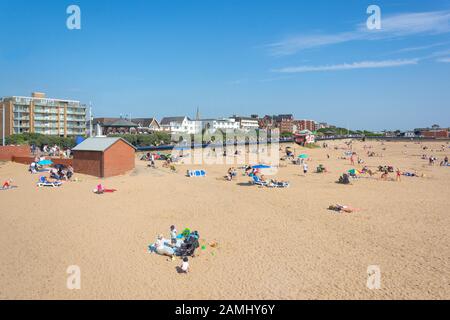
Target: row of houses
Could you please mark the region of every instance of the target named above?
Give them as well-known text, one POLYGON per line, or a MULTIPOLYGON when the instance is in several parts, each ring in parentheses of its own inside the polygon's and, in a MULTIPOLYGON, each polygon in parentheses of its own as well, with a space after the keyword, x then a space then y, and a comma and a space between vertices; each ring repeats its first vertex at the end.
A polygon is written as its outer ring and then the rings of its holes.
POLYGON ((192 119, 187 116, 167 117, 162 118, 159 122, 154 118, 104 118, 95 118, 93 122, 95 129, 96 135, 125 134, 125 133, 138 134, 142 134, 154 132, 168 132, 176 134, 197 134, 201 133, 205 130, 210 130, 214 132, 218 130, 248 131, 258 129, 263 129, 268 130, 275 129, 279 129, 280 133, 295 133, 306 130, 315 131, 321 128, 325 128, 329 125, 323 123, 320 124, 313 120, 295 120, 292 114, 284 115, 265 116, 261 118, 256 115, 252 115, 248 117, 234 115, 228 118, 208 119, 192 119))

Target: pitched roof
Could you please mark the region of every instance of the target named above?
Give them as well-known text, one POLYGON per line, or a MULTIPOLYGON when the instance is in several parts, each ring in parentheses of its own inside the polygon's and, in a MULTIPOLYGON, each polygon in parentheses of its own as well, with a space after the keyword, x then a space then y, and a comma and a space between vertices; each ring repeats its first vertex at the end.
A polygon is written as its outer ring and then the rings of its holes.
POLYGON ((146 128, 144 127, 149 127, 153 124, 158 127, 160 126, 159 122, 154 118, 134 118, 136 119, 132 119, 132 121, 140 126, 146 128))
POLYGON ((73 147, 72 151, 99 151, 103 152, 109 148, 114 144, 120 140, 121 140, 129 145, 133 148, 137 149, 127 141, 121 138, 117 137, 92 137, 85 140, 74 148, 73 147))
POLYGON ((170 125, 170 123, 177 122, 183 122, 186 117, 184 116, 178 116, 176 117, 165 117, 161 120, 160 124, 163 125, 170 125))
POLYGON ((127 119, 123 118, 95 118, 94 121, 94 125, 98 123, 103 126, 112 127, 138 127, 137 123, 132 122, 127 119))

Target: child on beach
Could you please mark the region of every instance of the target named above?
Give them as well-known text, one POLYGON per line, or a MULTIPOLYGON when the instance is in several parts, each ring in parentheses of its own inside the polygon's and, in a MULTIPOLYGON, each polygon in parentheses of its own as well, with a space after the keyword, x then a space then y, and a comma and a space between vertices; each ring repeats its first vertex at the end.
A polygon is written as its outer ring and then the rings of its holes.
POLYGON ((175 226, 173 224, 170 228, 171 243, 174 244, 176 244, 177 240, 177 231, 175 226))
POLYGON ((181 273, 188 273, 189 269, 189 265, 188 258, 186 257, 184 257, 183 260, 181 267, 181 273))

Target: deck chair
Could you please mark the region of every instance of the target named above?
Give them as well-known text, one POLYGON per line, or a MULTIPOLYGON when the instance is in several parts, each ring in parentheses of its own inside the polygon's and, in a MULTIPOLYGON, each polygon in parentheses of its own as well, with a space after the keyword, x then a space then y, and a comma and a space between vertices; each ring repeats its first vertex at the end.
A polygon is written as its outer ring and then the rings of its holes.
POLYGON ((38 187, 58 187, 62 185, 62 182, 59 181, 53 182, 48 181, 45 177, 40 177, 40 178, 37 184, 38 187))
POLYGON ((258 176, 254 175, 252 176, 252 180, 251 182, 255 185, 264 186, 268 186, 268 182, 262 181, 258 176))
POLYGON ((277 183, 271 183, 267 186, 274 188, 287 188, 291 185, 290 184, 289 182, 281 182, 277 183))

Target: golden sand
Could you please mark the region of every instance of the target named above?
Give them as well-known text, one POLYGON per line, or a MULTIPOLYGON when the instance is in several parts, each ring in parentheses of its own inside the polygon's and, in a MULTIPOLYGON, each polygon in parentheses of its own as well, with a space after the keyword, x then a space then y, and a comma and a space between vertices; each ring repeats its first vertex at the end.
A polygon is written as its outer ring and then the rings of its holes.
POLYGON ((239 175, 236 181, 227 182, 222 179, 228 166, 206 166, 207 178, 185 178, 185 170, 201 167, 177 165, 178 173, 171 173, 157 162, 158 169, 151 169, 138 159, 136 170, 127 175, 101 180, 105 187, 119 189, 115 194, 95 195, 92 190, 100 180, 92 177, 76 175, 81 181, 65 183, 61 188, 36 188, 37 175, 29 175, 25 166, 13 163, 0 163, 0 180, 13 178, 19 189, 0 191, 0 298, 7 299, 340 299, 450 299, 450 167, 429 166, 427 161, 420 158, 423 153, 430 155, 431 150, 423 151, 422 146, 427 145, 440 160, 450 153, 447 144, 444 151, 437 151, 443 143, 385 142, 365 142, 377 153, 382 153, 384 157, 366 157, 362 142, 355 143, 354 148, 373 170, 379 165, 391 165, 404 171, 415 171, 425 174, 425 178, 403 177, 401 182, 362 178, 347 186, 334 183, 341 173, 352 168, 348 160, 340 160, 343 150, 335 150, 334 146, 344 146, 343 142, 329 142, 330 149, 305 150, 296 145, 296 151, 310 154, 309 168, 311 172, 305 177, 300 166, 289 165, 280 169, 277 178, 291 182, 289 189, 270 189, 247 185, 249 178, 239 175), (169 234, 170 224, 175 224, 180 232, 185 226, 199 231, 205 250, 198 250, 199 256, 190 259, 191 271, 188 275, 176 273, 176 268, 181 262, 147 252, 158 233, 169 234), (66 270, 72 264, 81 268, 81 290, 68 290, 66 270), (367 268, 371 265, 379 266, 381 273, 381 289, 372 291, 367 286, 367 268), (336 214, 326 208, 335 202, 362 209, 355 213, 336 214), (330 172, 323 174, 312 173, 318 164, 324 164, 330 172))

